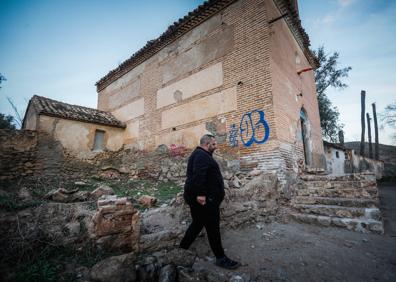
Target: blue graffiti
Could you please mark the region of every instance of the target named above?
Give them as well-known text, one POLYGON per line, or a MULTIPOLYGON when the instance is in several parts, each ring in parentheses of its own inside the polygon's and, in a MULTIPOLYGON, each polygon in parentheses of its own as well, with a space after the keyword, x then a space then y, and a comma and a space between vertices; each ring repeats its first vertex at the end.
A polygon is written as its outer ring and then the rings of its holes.
POLYGON ((238 138, 238 130, 236 125, 234 124, 232 124, 230 129, 229 136, 229 142, 232 147, 237 147, 238 145, 238 141, 237 136, 238 138))
POLYGON ((262 144, 266 142, 269 138, 270 130, 269 126, 265 118, 264 111, 258 110, 254 110, 254 111, 243 114, 240 124, 240 137, 242 142, 246 147, 250 147, 253 143, 262 144))

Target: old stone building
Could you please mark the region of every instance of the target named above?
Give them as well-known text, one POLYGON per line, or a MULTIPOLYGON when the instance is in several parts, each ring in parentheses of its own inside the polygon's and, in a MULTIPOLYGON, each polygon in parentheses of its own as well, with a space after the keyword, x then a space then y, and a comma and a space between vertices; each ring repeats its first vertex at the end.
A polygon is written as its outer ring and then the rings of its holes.
POLYGON ((367 157, 362 156, 352 149, 347 148, 339 144, 335 144, 324 141, 324 146, 326 162, 326 170, 327 174, 335 176, 349 174, 353 173, 370 172, 374 173, 377 179, 381 179, 384 175, 384 162, 381 160, 377 160, 371 159, 367 157))
POLYGON ((110 113, 90 108, 68 104, 43 97, 34 95, 29 102, 23 122, 22 128, 26 130, 33 130, 38 132, 59 142, 68 152, 81 159, 88 158, 97 151, 106 150, 115 151, 121 149, 123 145, 124 133, 125 125, 117 119, 110 113))
POLYGON ((24 120, 23 128, 47 133, 61 143, 63 147, 80 158, 89 158, 101 150, 113 151, 130 148, 147 151, 153 151, 160 146, 194 148, 202 134, 210 132, 216 135, 222 153, 233 167, 244 169, 258 168, 266 171, 278 170, 281 181, 289 173, 295 173, 303 166, 323 169, 325 164, 313 70, 319 64, 309 49, 309 40, 300 23, 297 2, 288 0, 220 0, 206 2, 171 26, 158 38, 149 42, 117 68, 111 71, 97 83, 98 99, 98 110, 67 104, 35 95, 30 102, 24 120))
POLYGON ((317 65, 317 61, 309 49, 309 40, 300 23, 297 2, 285 0, 221 0, 206 2, 171 26, 158 38, 151 41, 117 68, 111 71, 97 83, 99 110, 111 112, 115 117, 126 124, 124 145, 152 151, 161 144, 194 147, 201 135, 208 131, 216 134, 223 152, 231 154, 239 160, 241 169, 257 167, 264 170, 297 171, 299 163, 316 168, 323 168, 325 164, 313 70, 317 65))

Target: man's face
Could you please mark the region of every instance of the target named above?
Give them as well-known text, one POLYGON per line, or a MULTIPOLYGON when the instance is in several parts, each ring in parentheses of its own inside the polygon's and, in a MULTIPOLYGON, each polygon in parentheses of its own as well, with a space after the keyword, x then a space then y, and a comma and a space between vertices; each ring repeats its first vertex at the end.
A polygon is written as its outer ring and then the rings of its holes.
POLYGON ((208 151, 212 153, 217 149, 217 144, 216 139, 212 138, 209 144, 208 145, 208 151))

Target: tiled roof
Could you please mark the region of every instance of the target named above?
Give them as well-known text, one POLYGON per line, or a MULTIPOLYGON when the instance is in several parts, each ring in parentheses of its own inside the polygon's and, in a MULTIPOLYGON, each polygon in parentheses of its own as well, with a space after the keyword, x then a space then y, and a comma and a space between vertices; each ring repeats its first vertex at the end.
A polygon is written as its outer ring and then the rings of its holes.
POLYGON ((341 150, 345 151, 349 150, 351 150, 342 145, 334 143, 326 142, 328 141, 323 140, 323 142, 324 146, 331 147, 341 150))
MULTIPOLYGON (((210 0, 205 2, 187 15, 180 19, 172 25, 161 35, 156 39, 147 42, 146 45, 135 53, 116 68, 112 70, 105 76, 96 83, 97 91, 100 91, 117 79, 137 66, 152 56, 166 46, 211 17, 238 0, 210 0)), ((302 28, 298 13, 296 11, 291 0, 273 0, 282 14, 287 14, 286 21, 293 34, 313 67, 318 67, 319 64, 316 58, 309 49, 310 43, 309 38, 304 29, 302 28)))
MULTIPOLYGON (((99 124, 117 127, 121 128, 125 128, 125 124, 118 120, 110 113, 91 108, 75 105, 65 103, 50 99, 45 97, 34 95, 29 102, 28 109, 33 106, 37 114, 46 115, 66 119, 99 124)), ((26 119, 26 113, 25 116, 26 119)))
POLYGON ((112 70, 105 76, 96 83, 97 89, 99 91, 103 89, 111 83, 152 56, 166 46, 192 29, 208 19, 231 4, 238 0, 210 0, 205 2, 187 15, 175 22, 163 33, 156 39, 148 41, 145 46, 132 55, 131 57, 119 65, 116 69, 112 70))

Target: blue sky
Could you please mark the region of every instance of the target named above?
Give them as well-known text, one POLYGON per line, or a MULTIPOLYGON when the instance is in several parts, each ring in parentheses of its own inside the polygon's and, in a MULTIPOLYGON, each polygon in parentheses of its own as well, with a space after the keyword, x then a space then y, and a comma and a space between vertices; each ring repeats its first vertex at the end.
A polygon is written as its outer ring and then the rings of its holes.
MULTIPOLYGON (((330 90, 326 92, 335 106, 339 108, 341 122, 345 124, 344 129, 347 141, 360 140, 360 94, 361 90, 366 90, 366 109, 372 117, 371 104, 375 102, 377 107, 377 112, 382 112, 386 105, 396 101, 396 74, 394 70, 396 63, 396 1, 386 0, 299 0, 300 15, 303 25, 310 37, 312 49, 316 49, 323 44, 328 53, 336 51, 340 52, 340 67, 351 66, 350 76, 344 81, 350 86, 342 91, 330 90)), ((380 143, 392 144, 390 136, 395 130, 385 126, 379 133, 380 143)))
MULTIPOLYGON (((0 113, 14 114, 5 97, 10 97, 22 113, 30 97, 35 94, 66 102, 95 108, 97 103, 96 82, 139 49, 149 40, 156 38, 172 23, 192 10, 202 2, 197 0, 148 0, 144 1, 76 0, 28 0, 0 0, 0 71, 7 79, 2 85, 0 92, 0 113)), ((367 93, 366 107, 371 110, 371 103, 376 101, 378 113, 387 105, 396 100, 396 76, 393 69, 396 64, 396 1, 384 0, 299 0, 299 8, 303 25, 310 37, 313 49, 323 44, 328 52, 340 51, 340 66, 352 66, 350 77, 345 81, 350 87, 341 91, 328 91, 328 95, 341 114, 341 122, 345 124, 346 141, 360 140, 360 90, 364 89, 367 93)), ((391 128, 385 127, 380 133, 380 143, 390 144, 391 128)))

